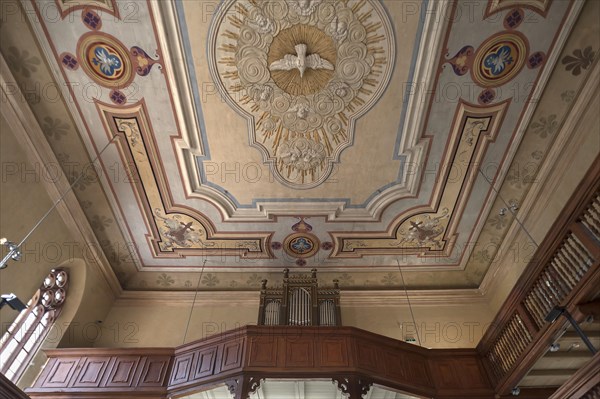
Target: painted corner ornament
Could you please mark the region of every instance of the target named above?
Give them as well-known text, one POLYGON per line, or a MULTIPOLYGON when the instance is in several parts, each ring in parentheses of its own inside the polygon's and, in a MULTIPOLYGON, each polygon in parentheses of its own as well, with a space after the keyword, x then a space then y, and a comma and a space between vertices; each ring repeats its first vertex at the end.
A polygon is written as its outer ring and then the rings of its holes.
POLYGON ((382 6, 375 0, 277 0, 260 2, 255 0, 224 0, 213 20, 209 37, 209 66, 215 82, 231 106, 250 121, 250 145, 258 148, 278 181, 289 187, 302 189, 316 187, 327 179, 343 150, 354 143, 354 121, 369 110, 383 93, 391 76, 395 47, 391 24, 382 6))

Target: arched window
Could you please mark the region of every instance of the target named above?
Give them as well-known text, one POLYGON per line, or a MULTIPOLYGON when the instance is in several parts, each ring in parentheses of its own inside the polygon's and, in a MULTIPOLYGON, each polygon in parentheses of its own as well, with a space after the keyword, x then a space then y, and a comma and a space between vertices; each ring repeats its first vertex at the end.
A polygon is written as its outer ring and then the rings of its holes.
POLYGON ((0 372, 13 382, 17 382, 43 341, 59 314, 64 303, 68 286, 68 275, 65 269, 53 269, 44 280, 41 286, 27 304, 27 308, 22 311, 4 335, 0 341, 0 372))

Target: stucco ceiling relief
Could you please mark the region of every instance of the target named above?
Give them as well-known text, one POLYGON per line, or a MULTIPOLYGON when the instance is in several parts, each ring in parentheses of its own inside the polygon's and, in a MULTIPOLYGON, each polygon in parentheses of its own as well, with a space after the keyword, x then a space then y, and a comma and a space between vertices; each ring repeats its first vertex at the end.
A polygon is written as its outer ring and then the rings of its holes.
POLYGON ((378 1, 280 0, 265 2, 228 0, 222 4, 214 19, 209 40, 209 67, 214 78, 232 106, 250 120, 250 143, 261 151, 273 174, 282 184, 294 188, 309 188, 317 186, 328 178, 343 149, 353 144, 354 121, 372 107, 384 91, 390 79, 394 59, 395 45, 390 21, 378 1))
POLYGON ((440 177, 436 179, 438 185, 434 190, 434 198, 430 206, 411 209, 399 215, 391 224, 388 232, 372 233, 332 233, 335 243, 335 248, 331 256, 336 257, 361 257, 365 255, 386 254, 415 254, 426 256, 434 254, 448 256, 452 250, 452 245, 456 238, 455 232, 475 180, 489 143, 495 141, 506 108, 510 102, 504 102, 491 107, 482 108, 462 102, 457 106, 454 125, 449 133, 445 155, 441 163, 440 177))
POLYGON ((234 234, 217 232, 211 221, 199 211, 175 204, 170 196, 170 192, 155 140, 155 136, 143 102, 126 108, 122 107, 117 108, 97 102, 97 106, 111 137, 117 136, 120 140, 116 141, 123 164, 127 166, 127 180, 133 189, 148 230, 146 237, 155 257, 167 257, 193 255, 201 255, 238 256, 244 258, 270 258, 269 233, 258 233, 242 232, 234 234))

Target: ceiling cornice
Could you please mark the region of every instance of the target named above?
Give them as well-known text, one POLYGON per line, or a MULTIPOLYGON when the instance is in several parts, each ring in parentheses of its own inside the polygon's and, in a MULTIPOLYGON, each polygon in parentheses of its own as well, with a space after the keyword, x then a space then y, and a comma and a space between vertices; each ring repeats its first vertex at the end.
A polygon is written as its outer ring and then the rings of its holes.
MULTIPOLYGON (((340 302, 343 307, 388 307, 407 306, 409 297, 411 306, 425 306, 429 305, 444 306, 450 306, 470 304, 486 304, 486 298, 476 289, 465 289, 463 290, 413 290, 406 292, 402 290, 368 290, 362 291, 342 290, 340 294, 340 302)), ((229 306, 238 306, 259 307, 260 291, 200 291, 196 293, 192 291, 124 291, 115 303, 115 306, 129 307, 134 306, 146 307, 155 305, 160 306, 192 306, 195 297, 196 305, 229 306)))

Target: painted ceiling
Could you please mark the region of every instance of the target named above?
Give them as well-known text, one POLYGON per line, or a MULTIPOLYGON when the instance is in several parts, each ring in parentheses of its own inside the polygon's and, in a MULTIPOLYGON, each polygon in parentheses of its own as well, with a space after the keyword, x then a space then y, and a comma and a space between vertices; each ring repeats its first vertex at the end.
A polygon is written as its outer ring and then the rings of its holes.
POLYGON ((403 278, 413 288, 478 288, 494 260, 513 219, 510 209, 501 216, 499 210, 522 202, 543 166, 564 119, 597 59, 599 2, 555 0, 426 1, 366 0, 208 0, 204 1, 34 0, 7 4, 3 11, 18 17, 2 19, 2 52, 21 87, 52 82, 54 99, 27 97, 64 172, 74 184, 74 190, 122 286, 127 289, 190 289, 202 272, 201 285, 207 289, 257 289, 262 278, 278 275, 285 266, 295 270, 317 268, 324 279, 338 279, 343 288, 400 288, 403 278))

